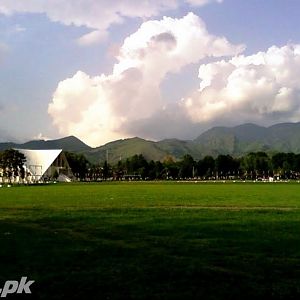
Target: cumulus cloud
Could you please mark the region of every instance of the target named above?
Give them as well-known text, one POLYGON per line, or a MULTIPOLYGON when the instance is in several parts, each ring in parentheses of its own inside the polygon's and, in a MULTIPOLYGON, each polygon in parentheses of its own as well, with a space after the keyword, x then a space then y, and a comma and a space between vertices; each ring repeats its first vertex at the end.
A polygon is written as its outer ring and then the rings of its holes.
POLYGON ((240 45, 233 45, 224 38, 214 36, 208 33, 202 20, 192 12, 180 19, 165 17, 159 21, 145 21, 135 33, 126 38, 117 57, 117 62, 114 66, 112 74, 92 77, 80 71, 72 77, 59 83, 48 110, 61 134, 74 134, 83 139, 91 145, 98 145, 113 139, 125 137, 132 134, 132 124, 137 124, 139 120, 151 120, 159 112, 166 109, 166 104, 160 93, 160 85, 168 73, 179 72, 184 66, 198 62, 205 57, 222 57, 227 55, 231 56, 239 53, 245 48, 240 45))
MULTIPOLYGON (((66 25, 85 26, 92 30, 77 41, 81 45, 89 45, 103 40, 107 36, 108 30, 112 24, 119 24, 123 22, 125 18, 147 18, 160 15, 162 12, 178 8, 183 2, 179 0, 161 0, 151 1, 129 0, 63 0, 65 1, 57 0, 1 0, 0 5, 0 13, 8 15, 16 13, 45 13, 51 21, 59 22, 66 25)), ((186 3, 197 6, 201 6, 213 2, 220 2, 220 0, 187 0, 186 3)))
POLYGON ((51 138, 48 138, 50 137, 43 135, 45 134, 39 133, 33 137, 32 140, 38 140, 38 141, 42 140, 44 141, 51 140, 51 138))
POLYGON ((212 63, 201 65, 199 69, 200 89, 185 99, 182 104, 190 117, 195 122, 209 122, 220 119, 224 122, 229 120, 238 123, 248 121, 268 124, 280 121, 299 121, 300 117, 300 45, 287 45, 280 48, 275 46, 271 47, 265 52, 260 52, 256 54, 248 56, 241 55, 233 57, 230 61, 223 60, 212 63))

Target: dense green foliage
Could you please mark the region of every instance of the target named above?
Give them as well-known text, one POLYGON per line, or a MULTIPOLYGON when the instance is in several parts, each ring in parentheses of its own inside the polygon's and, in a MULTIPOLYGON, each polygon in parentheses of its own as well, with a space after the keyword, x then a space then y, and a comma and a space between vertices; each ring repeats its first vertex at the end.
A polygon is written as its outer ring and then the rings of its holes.
MULTIPOLYGON (((300 179, 300 154, 288 153, 277 153, 270 155, 264 152, 252 152, 242 157, 234 158, 229 155, 218 155, 215 159, 211 156, 207 156, 197 161, 189 154, 183 156, 182 160, 176 160, 171 156, 166 156, 163 161, 147 161, 145 157, 141 154, 130 157, 125 160, 119 160, 118 163, 112 166, 106 161, 102 164, 91 164, 83 154, 69 152, 65 152, 66 156, 74 175, 78 179, 83 180, 94 181, 112 179, 118 180, 125 179, 142 179, 146 180, 169 179, 203 179, 207 180, 226 179, 258 180, 267 179, 271 176, 275 176, 278 179, 300 179)), ((26 159, 23 154, 15 150, 10 149, 3 152, 0 156, 0 168, 11 174, 0 174, 0 176, 10 176, 14 171, 15 175, 20 175, 24 176, 23 164, 26 159)))
POLYGON ((11 179, 12 176, 19 176, 23 178, 24 178, 25 175, 24 164, 26 162, 26 158, 23 153, 21 153, 17 150, 11 149, 9 149, 4 151, 1 153, 0 151, 0 176, 6 177, 10 179, 11 179))
POLYGON ((65 152, 66 157, 69 164, 75 177, 76 177, 79 179, 83 179, 85 178, 87 173, 88 173, 89 166, 90 164, 84 155, 70 152, 65 152))
POLYGON ((1 267, 0 282, 25 276, 36 281, 32 287, 31 299, 209 299, 299 299, 300 261, 300 184, 294 183, 238 183, 215 184, 201 183, 170 183, 122 182, 115 183, 55 185, 7 188, 0 188, 0 261, 1 267))
MULTIPOLYGON (((170 156, 165 158, 163 162, 158 161, 154 162, 153 160, 149 162, 145 159, 143 155, 135 155, 123 161, 119 161, 116 165, 109 168, 107 163, 105 162, 103 167, 96 168, 94 171, 99 173, 98 178, 114 178, 115 180, 130 178, 135 179, 140 178, 149 180, 162 179, 208 179, 212 180, 221 179, 264 180, 274 176, 278 179, 300 179, 300 154, 286 153, 277 153, 273 155, 268 155, 264 152, 258 152, 256 153, 251 153, 239 158, 234 158, 229 155, 218 155, 215 159, 211 156, 207 156, 196 162, 191 155, 185 155, 181 160, 176 161, 170 156), (105 176, 102 175, 105 168, 105 176)), ((92 173, 89 178, 97 178, 92 173)))

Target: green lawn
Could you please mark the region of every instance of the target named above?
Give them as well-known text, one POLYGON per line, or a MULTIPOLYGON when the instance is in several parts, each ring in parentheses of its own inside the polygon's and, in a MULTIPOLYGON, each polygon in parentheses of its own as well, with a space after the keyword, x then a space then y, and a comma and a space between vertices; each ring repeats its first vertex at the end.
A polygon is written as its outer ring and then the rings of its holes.
MULTIPOLYGON (((36 281, 31 289, 33 294, 23 298, 31 299, 299 299, 300 292, 300 183, 224 183, 213 184, 197 183, 130 183, 79 184, 0 188, 0 289, 6 280, 16 280, 24 276, 36 281)), ((23 299, 21 294, 16 299, 23 299)))

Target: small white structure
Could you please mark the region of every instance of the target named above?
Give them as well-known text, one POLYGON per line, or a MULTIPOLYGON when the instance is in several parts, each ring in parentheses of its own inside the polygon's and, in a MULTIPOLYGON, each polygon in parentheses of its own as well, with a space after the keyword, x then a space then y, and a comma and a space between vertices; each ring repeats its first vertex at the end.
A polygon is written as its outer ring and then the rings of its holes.
POLYGON ((49 179, 55 177, 59 180, 63 181, 70 182, 73 176, 72 172, 65 155, 62 151, 62 149, 43 150, 16 149, 21 153, 25 155, 26 161, 24 165, 27 176, 27 181, 32 182, 37 182, 43 179, 49 179))

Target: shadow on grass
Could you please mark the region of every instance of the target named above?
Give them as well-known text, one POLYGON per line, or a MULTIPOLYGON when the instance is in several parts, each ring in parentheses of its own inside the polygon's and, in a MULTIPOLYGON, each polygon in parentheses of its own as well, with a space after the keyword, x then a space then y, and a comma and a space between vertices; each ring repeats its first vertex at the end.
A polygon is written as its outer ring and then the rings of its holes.
POLYGON ((36 282, 32 285, 32 295, 17 295, 19 299, 169 299, 297 299, 300 295, 300 254, 299 213, 266 211, 260 212, 197 210, 186 210, 170 212, 163 210, 112 209, 97 211, 77 211, 67 214, 62 212, 40 213, 34 218, 13 218, 0 221, 0 262, 1 268, 0 285, 7 280, 19 280, 23 275, 36 282))

